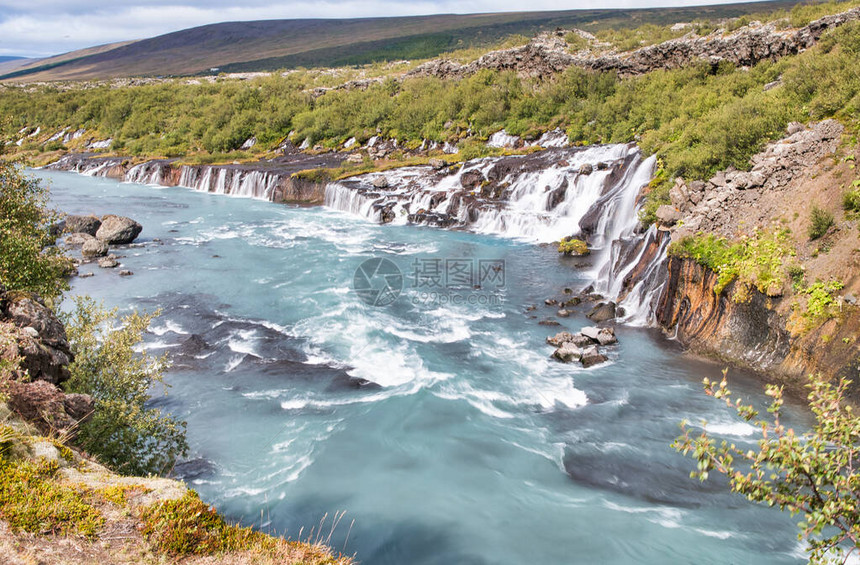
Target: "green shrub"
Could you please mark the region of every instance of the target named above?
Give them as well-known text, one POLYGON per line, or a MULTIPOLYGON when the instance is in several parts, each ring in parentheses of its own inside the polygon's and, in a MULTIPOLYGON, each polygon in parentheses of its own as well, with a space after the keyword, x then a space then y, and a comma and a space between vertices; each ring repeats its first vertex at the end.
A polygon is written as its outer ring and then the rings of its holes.
POLYGON ((95 411, 90 420, 81 426, 77 441, 85 450, 116 471, 131 475, 164 474, 171 470, 177 458, 186 454, 185 423, 146 406, 152 386, 164 384, 162 374, 168 364, 166 357, 155 358, 134 352, 153 316, 133 313, 116 321, 116 310, 107 311, 99 307, 88 296, 76 299, 74 312, 64 315, 64 321, 75 360, 69 367, 72 377, 66 386, 68 392, 91 394, 95 401, 95 411))
POLYGON ((825 235, 830 227, 834 224, 834 216, 827 211, 822 209, 817 206, 813 206, 810 217, 810 223, 807 234, 810 240, 815 240, 825 235))
POLYGON ((859 187, 848 191, 843 196, 843 200, 842 202, 843 208, 846 212, 855 213, 860 212, 860 181, 855 181, 853 185, 859 187))
POLYGON ((563 238, 559 243, 558 252, 566 255, 579 256, 589 255, 590 251, 586 243, 580 239, 572 238, 563 238))

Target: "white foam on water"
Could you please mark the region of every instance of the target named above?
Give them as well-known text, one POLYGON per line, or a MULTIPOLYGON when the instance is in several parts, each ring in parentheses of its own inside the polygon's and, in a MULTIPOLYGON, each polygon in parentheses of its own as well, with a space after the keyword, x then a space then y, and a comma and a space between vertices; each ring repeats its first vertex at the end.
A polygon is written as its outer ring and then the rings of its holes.
POLYGON ((759 429, 746 422, 726 422, 724 423, 707 423, 705 426, 705 430, 709 433, 722 436, 727 436, 748 437, 754 435, 759 429))

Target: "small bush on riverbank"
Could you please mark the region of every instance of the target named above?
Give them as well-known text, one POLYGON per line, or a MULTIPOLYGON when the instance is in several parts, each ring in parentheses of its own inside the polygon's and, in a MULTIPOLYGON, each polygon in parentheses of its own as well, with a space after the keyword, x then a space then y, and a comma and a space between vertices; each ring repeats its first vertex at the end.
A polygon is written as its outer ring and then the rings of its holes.
POLYGON ((170 471, 177 458, 186 454, 185 423, 146 406, 152 386, 164 385, 163 372, 168 365, 166 357, 154 358, 135 350, 154 315, 133 314, 122 317, 117 328, 116 310, 107 311, 97 306, 93 300, 85 297, 76 300, 74 312, 64 319, 75 360, 69 367, 72 377, 66 386, 68 392, 91 394, 95 401, 95 412, 90 420, 81 426, 77 442, 86 450, 115 471, 132 475, 164 474, 170 471))
POLYGON ((680 452, 693 455, 698 467, 689 474, 703 481, 714 471, 728 478, 731 490, 741 494, 750 500, 789 511, 792 515, 803 514, 798 538, 806 540, 811 563, 846 563, 850 554, 860 550, 860 506, 856 503, 860 476, 856 464, 860 457, 860 420, 845 397, 850 383, 844 379, 833 385, 819 375, 810 376, 808 401, 815 418, 815 426, 807 433, 797 433, 781 421, 783 403, 783 387, 768 385, 765 393, 774 400, 767 409, 768 417, 760 417, 757 409, 739 399, 733 402, 724 371, 720 384, 704 379, 705 393, 723 401, 745 422, 750 422, 762 432, 756 446, 740 448, 726 441, 719 443, 706 431, 693 436, 686 422, 682 422, 683 435, 677 438, 673 445, 680 452))

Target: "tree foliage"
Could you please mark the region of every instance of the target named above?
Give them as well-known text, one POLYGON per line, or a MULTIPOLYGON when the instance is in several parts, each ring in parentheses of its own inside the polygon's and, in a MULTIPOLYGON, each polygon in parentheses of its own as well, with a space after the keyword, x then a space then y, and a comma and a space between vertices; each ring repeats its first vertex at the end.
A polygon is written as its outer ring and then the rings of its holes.
POLYGON ((53 299, 68 287, 65 277, 70 265, 58 249, 51 246, 54 242, 50 227, 56 216, 47 210, 48 192, 34 179, 26 176, 15 163, 0 159, 0 281, 9 289, 35 292, 47 299, 53 299))
POLYGON ((157 385, 164 385, 163 372, 168 365, 166 357, 156 357, 134 351, 154 315, 134 313, 121 317, 119 327, 110 327, 116 320, 116 310, 104 310, 88 297, 75 299, 75 310, 64 319, 75 359, 69 370, 73 376, 67 384, 67 391, 90 394, 95 399, 95 411, 91 419, 81 427, 78 439, 81 446, 116 471, 131 475, 163 474, 171 470, 177 458, 186 454, 185 423, 146 405, 150 398, 150 390, 157 385))
POLYGON ((729 479, 732 491, 745 495, 749 500, 775 506, 794 515, 801 514, 799 539, 807 539, 811 563, 824 563, 835 559, 844 563, 852 553, 860 550, 860 420, 844 398, 850 382, 843 379, 834 385, 817 376, 809 376, 809 404, 816 422, 808 433, 798 433, 783 424, 781 418, 784 401, 782 387, 769 385, 765 392, 773 400, 768 408, 769 418, 760 417, 755 408, 739 399, 732 401, 724 372, 721 383, 704 380, 706 394, 725 401, 745 421, 754 423, 762 432, 756 449, 743 450, 725 441, 719 443, 705 432, 694 436, 686 423, 682 423, 683 434, 672 445, 684 454, 691 454, 697 462, 697 467, 690 476, 705 481, 711 472, 723 474, 729 479))

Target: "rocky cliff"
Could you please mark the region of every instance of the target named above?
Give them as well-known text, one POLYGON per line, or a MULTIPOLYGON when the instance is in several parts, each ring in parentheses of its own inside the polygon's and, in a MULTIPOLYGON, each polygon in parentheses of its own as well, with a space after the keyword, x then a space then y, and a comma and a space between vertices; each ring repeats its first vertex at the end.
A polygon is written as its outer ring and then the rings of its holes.
MULTIPOLYGON (((716 273, 692 257, 670 256, 667 262, 668 278, 656 311, 657 322, 678 341, 694 351, 748 367, 800 391, 806 375, 818 371, 829 377, 845 376, 860 383, 860 310, 856 298, 860 293, 860 253, 857 218, 842 208, 843 195, 858 177, 853 163, 860 155, 858 148, 843 144, 841 124, 831 120, 805 126, 791 123, 784 139, 769 145, 752 159, 751 171, 721 171, 708 181, 688 183, 678 178, 670 194, 673 203, 658 211, 663 231, 676 242, 692 236, 712 235, 733 243, 753 236, 757 230, 781 230, 792 252, 782 260, 783 284, 765 294, 750 286, 736 296, 737 281, 720 290, 716 273), (809 318, 810 285, 817 282, 838 283, 838 289, 828 298, 827 315, 809 318), (834 219, 824 235, 812 238, 809 233, 814 208, 834 219)), ((855 392, 860 398, 860 387, 855 386, 855 392)))

